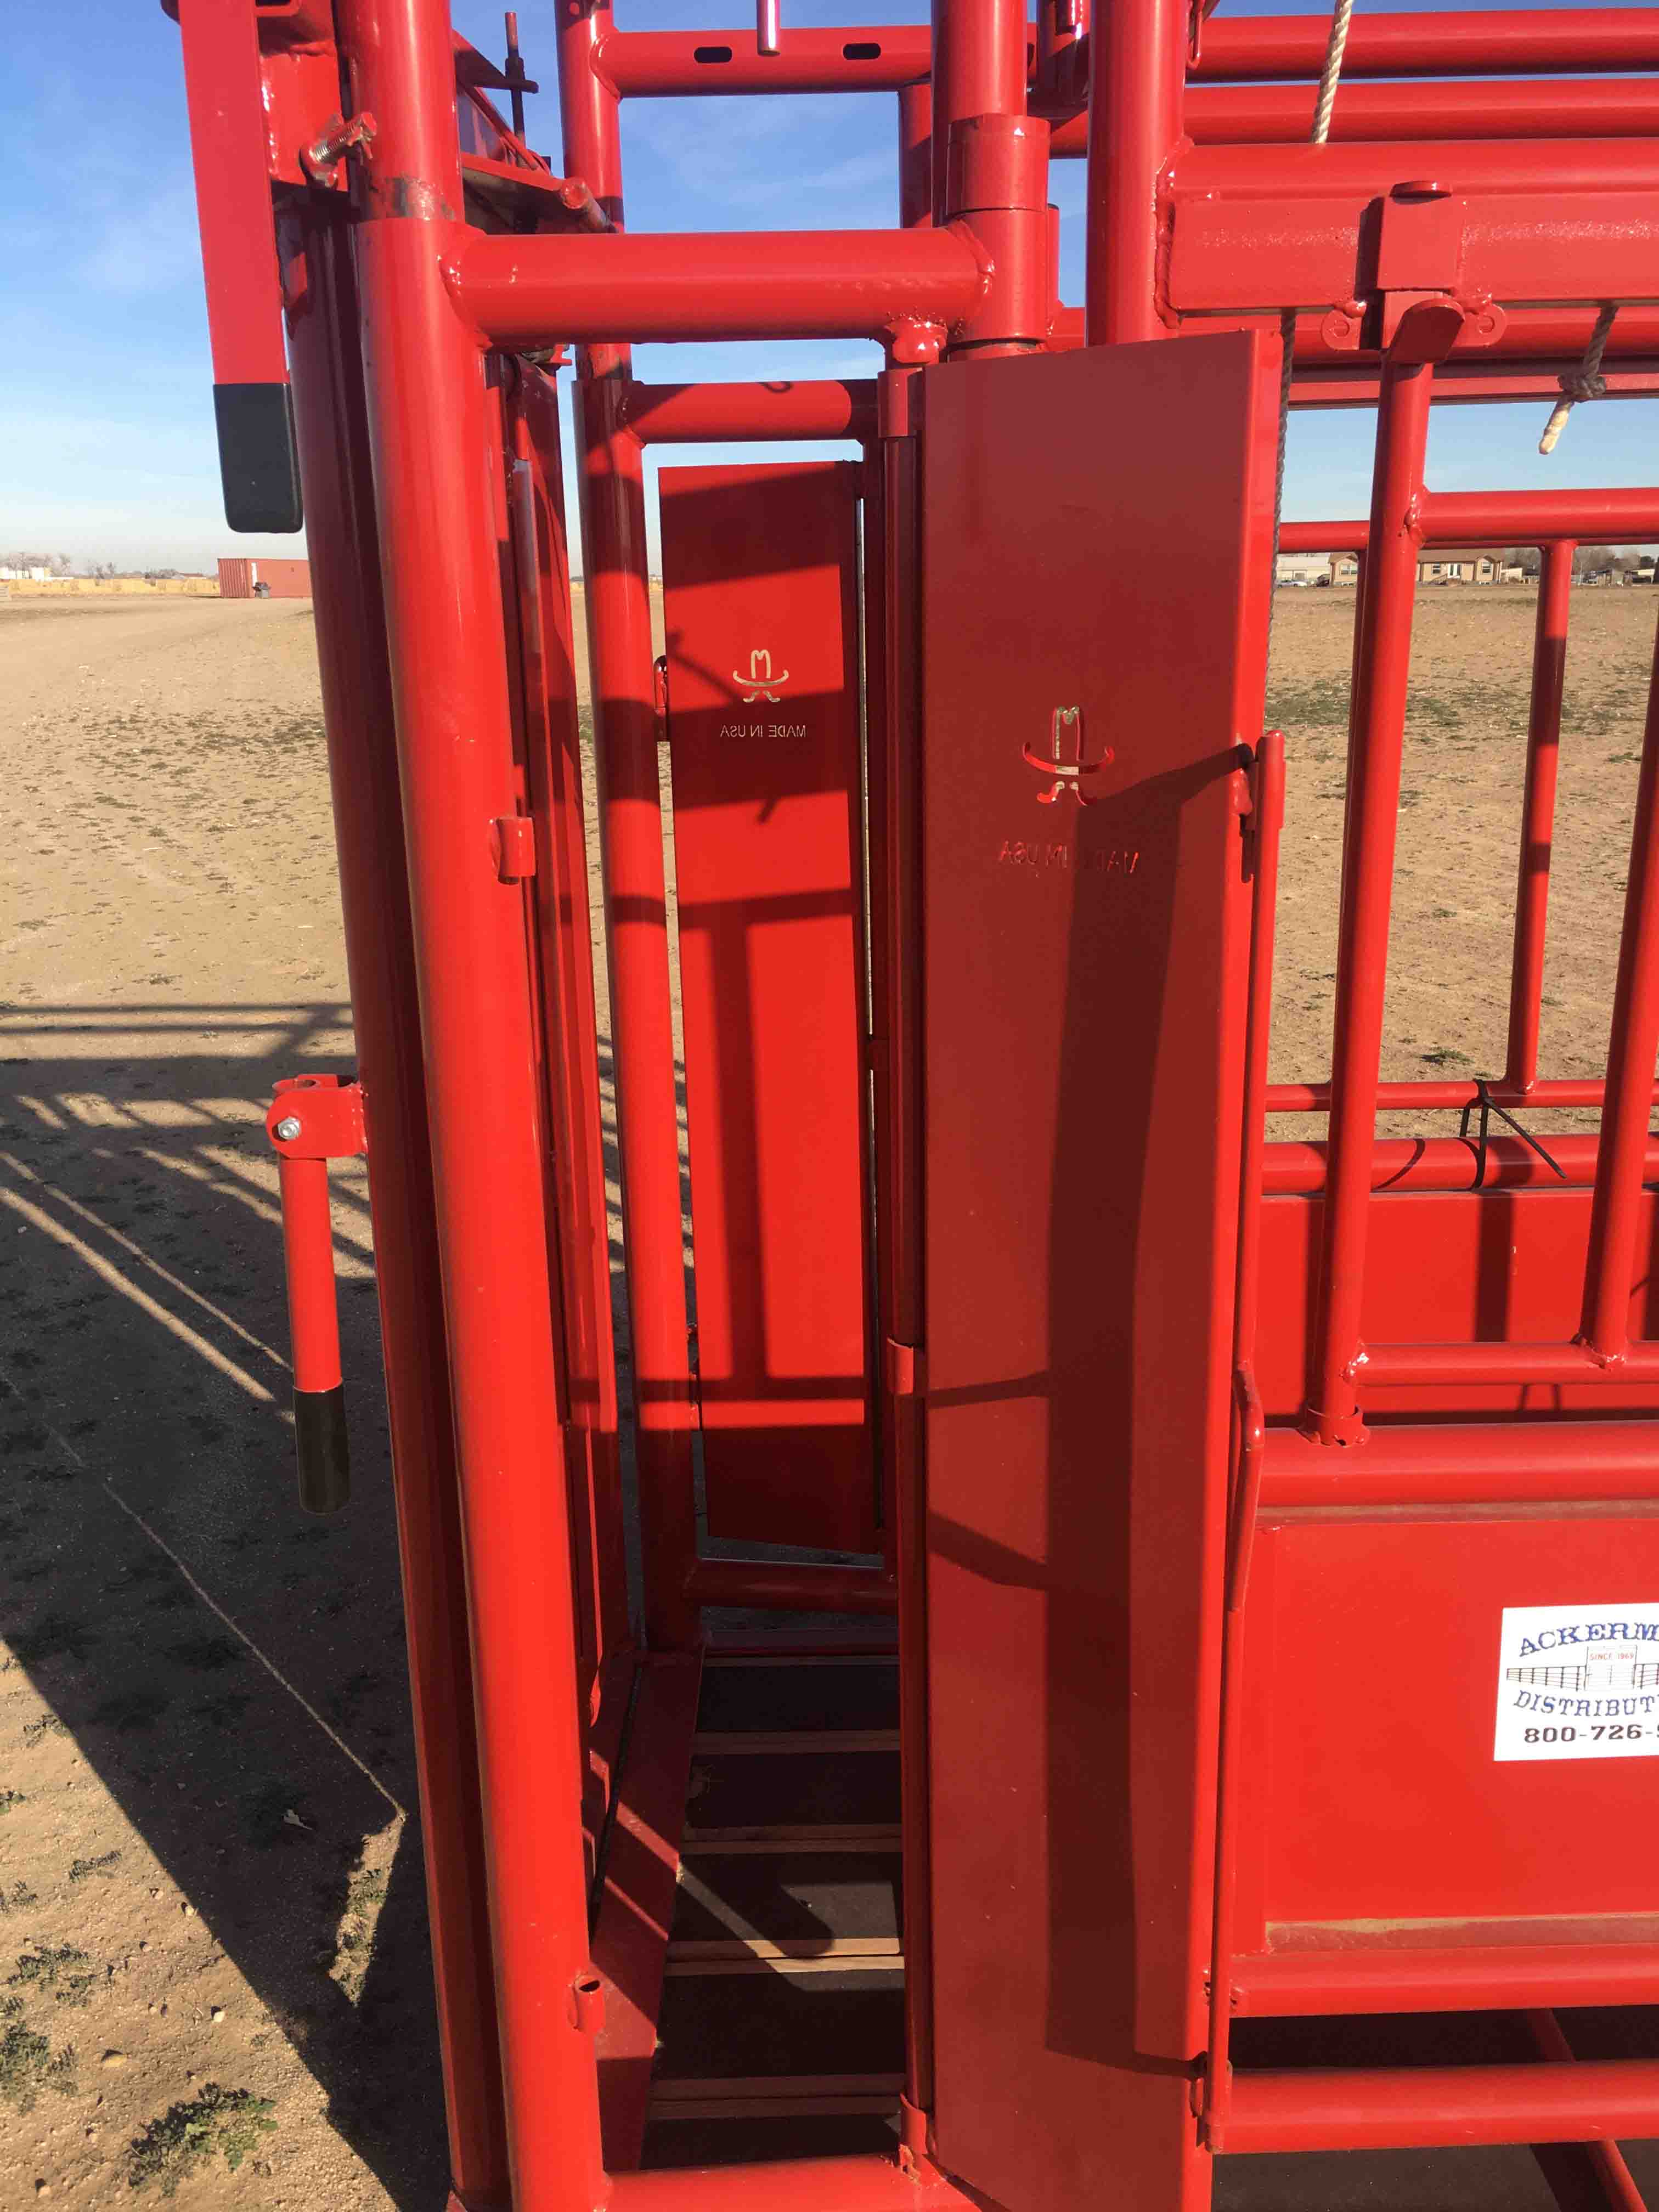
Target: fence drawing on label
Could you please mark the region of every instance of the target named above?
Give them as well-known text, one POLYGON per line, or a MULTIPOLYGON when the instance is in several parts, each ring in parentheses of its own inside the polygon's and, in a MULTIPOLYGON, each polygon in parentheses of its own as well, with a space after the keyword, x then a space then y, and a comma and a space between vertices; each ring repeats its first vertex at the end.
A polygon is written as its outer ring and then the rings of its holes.
POLYGON ((1653 1688, 1659 1684, 1659 1662, 1638 1661, 1633 1658, 1598 1658, 1570 1664, 1510 1666, 1504 1669, 1504 1680, 1525 1686, 1577 1692, 1616 1692, 1653 1688))

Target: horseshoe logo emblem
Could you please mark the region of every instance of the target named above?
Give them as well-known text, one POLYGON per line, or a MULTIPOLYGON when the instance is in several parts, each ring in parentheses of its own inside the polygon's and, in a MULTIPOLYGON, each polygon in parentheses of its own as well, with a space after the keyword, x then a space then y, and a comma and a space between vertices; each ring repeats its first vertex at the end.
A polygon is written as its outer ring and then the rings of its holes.
POLYGON ((774 672, 771 664, 771 656, 768 649, 757 647, 750 651, 748 675, 734 670, 732 681, 744 690, 744 703, 757 703, 761 698, 779 704, 779 694, 769 687, 786 684, 789 679, 789 671, 774 672))
POLYGON ((1084 806, 1093 803, 1097 795, 1083 788, 1083 779, 1097 775, 1114 757, 1113 748, 1106 746, 1097 761, 1085 761, 1085 739, 1081 707, 1056 707, 1052 711, 1049 751, 1046 755, 1036 751, 1028 741, 1021 745, 1022 757, 1027 763, 1049 780, 1048 788, 1037 793, 1038 803, 1053 805, 1068 793, 1084 806), (1071 732, 1072 760, 1065 759, 1066 732, 1071 732))

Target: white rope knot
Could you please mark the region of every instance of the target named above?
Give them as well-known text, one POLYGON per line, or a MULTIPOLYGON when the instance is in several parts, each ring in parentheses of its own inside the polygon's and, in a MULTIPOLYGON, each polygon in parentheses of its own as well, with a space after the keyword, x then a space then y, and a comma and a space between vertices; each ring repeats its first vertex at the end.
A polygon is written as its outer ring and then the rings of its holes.
POLYGON ((1602 358, 1619 309, 1616 302, 1601 307, 1582 363, 1577 371, 1562 374, 1557 380, 1562 397, 1555 404, 1537 448, 1542 456, 1553 451, 1574 404, 1607 397, 1607 382, 1601 372, 1602 358))

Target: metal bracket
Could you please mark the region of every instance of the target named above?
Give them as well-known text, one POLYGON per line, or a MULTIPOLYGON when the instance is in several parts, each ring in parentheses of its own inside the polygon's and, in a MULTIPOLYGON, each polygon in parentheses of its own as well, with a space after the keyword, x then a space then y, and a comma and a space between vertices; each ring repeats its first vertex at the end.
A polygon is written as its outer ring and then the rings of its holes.
POLYGON ((491 858, 499 880, 507 884, 533 878, 538 869, 533 818, 518 814, 498 817, 491 823, 490 838, 491 858))
POLYGON ((377 121, 372 113, 364 110, 348 121, 340 113, 331 116, 317 139, 300 150, 300 164, 313 184, 330 189, 343 189, 344 181, 340 173, 343 160, 352 149, 366 147, 377 133, 377 121))
POLYGON ((896 1397, 911 1397, 925 1395, 927 1386, 925 1354, 920 1347, 902 1344, 888 1337, 884 1341, 884 1382, 890 1395, 896 1397))
POLYGON ((368 1143, 362 1091, 356 1079, 343 1084, 333 1075, 314 1075, 278 1079, 266 1119, 267 1133, 275 1150, 283 1158, 294 1160, 324 1160, 368 1154, 368 1143))

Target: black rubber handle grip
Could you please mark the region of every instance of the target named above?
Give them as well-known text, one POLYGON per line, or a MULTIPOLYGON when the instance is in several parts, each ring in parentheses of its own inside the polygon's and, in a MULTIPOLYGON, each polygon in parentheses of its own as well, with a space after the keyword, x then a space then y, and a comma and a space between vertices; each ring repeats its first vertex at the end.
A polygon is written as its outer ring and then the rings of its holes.
POLYGON ((291 388, 285 381, 252 383, 215 383, 214 401, 225 514, 229 527, 235 532, 294 532, 302 526, 302 507, 291 388))
POLYGON ((343 1382, 325 1391, 293 1391, 299 1498, 303 1510, 318 1515, 337 1512, 347 1504, 349 1495, 349 1460, 343 1382))

